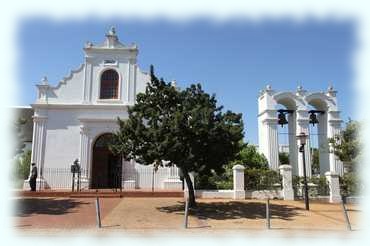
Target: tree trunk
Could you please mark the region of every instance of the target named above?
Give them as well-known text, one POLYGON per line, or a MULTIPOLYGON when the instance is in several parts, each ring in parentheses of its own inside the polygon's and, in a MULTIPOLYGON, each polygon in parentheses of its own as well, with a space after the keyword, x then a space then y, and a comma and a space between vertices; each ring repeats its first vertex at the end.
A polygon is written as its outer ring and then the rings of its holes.
POLYGON ((187 185, 188 189, 189 205, 189 207, 196 207, 195 195, 194 190, 193 184, 190 177, 188 172, 185 170, 181 170, 183 171, 183 175, 187 185))

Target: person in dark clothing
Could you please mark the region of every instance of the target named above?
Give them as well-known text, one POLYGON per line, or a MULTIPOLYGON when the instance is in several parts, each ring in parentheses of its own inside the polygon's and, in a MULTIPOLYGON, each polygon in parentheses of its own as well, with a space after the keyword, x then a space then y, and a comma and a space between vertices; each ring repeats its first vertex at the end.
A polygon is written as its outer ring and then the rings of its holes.
POLYGON ((34 162, 33 164, 32 162, 31 166, 32 166, 31 170, 31 174, 29 179, 29 183, 31 188, 31 191, 36 191, 36 186, 37 172, 37 168, 34 162))

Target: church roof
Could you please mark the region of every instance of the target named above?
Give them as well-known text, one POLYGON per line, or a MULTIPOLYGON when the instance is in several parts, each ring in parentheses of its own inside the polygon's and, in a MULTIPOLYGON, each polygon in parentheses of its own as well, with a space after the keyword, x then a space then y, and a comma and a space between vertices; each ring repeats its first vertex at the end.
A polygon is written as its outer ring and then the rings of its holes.
POLYGON ((104 43, 98 44, 94 44, 91 42, 87 42, 85 45, 84 50, 88 51, 91 50, 137 50, 137 45, 135 44, 128 46, 120 42, 116 33, 115 27, 111 27, 107 34, 106 32, 104 43))

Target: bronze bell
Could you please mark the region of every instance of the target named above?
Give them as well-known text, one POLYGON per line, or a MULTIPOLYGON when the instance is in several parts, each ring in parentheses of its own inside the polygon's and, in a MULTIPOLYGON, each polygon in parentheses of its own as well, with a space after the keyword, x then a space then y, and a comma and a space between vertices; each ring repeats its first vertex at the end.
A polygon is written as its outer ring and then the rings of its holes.
POLYGON ((278 115, 278 124, 282 125, 280 126, 282 127, 286 124, 288 124, 288 122, 286 118, 285 113, 280 111, 278 115))
POLYGON ((317 116, 315 112, 311 112, 309 119, 309 123, 311 123, 314 127, 314 125, 319 123, 318 118, 317 120, 317 116))

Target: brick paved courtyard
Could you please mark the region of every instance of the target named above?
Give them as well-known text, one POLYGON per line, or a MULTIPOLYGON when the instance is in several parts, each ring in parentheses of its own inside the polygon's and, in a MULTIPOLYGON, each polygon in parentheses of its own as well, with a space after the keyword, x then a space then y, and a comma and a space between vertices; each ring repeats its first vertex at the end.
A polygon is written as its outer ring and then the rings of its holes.
MULTIPOLYGON (((103 230, 116 230, 129 231, 142 230, 146 231, 165 230, 183 230, 184 212, 183 198, 124 198, 101 198, 101 206, 102 226, 103 230)), ((34 230, 44 231, 51 230, 92 229, 96 229, 95 212, 95 198, 62 198, 19 198, 15 199, 17 209, 13 215, 15 228, 24 232, 34 230)), ((190 211, 189 224, 189 231, 238 230, 262 230, 266 229, 265 212, 265 201, 253 200, 234 201, 222 199, 198 199, 198 209, 190 211)), ((346 231, 346 225, 340 204, 331 204, 315 202, 311 202, 311 210, 307 212, 302 201, 289 201, 272 200, 270 204, 272 230, 279 230, 336 231, 346 231)), ((360 212, 356 205, 348 205, 349 214, 353 229, 358 230, 358 219, 360 212)))

